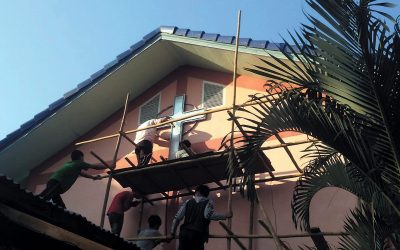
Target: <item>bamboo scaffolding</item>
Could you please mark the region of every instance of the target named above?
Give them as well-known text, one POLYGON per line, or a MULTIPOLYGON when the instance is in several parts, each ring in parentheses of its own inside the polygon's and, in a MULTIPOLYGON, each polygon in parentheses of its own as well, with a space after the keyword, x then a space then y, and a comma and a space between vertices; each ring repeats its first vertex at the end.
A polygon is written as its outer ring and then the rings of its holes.
MULTIPOLYGON (((256 183, 266 182, 273 181, 279 181, 288 179, 297 178, 301 176, 301 174, 294 174, 292 175, 279 176, 277 177, 271 178, 267 178, 256 180, 253 182, 256 183)), ((173 199, 181 197, 190 196, 194 195, 193 194, 192 189, 191 192, 186 193, 182 193, 174 195, 171 195, 167 197, 163 197, 157 198, 149 199, 147 200, 153 202, 157 201, 161 201, 167 199, 173 199)), ((225 185, 221 187, 219 186, 214 188, 210 188, 210 191, 216 191, 228 188, 229 186, 230 185, 225 185)), ((240 185, 238 184, 232 184, 232 187, 237 187, 240 185)), ((109 176, 105 176, 102 178, 106 178, 109 176)))
MULTIPOLYGON (((308 140, 303 140, 295 142, 291 142, 277 145, 261 147, 260 150, 265 151, 266 151, 283 147, 287 146, 291 146, 304 144, 309 143, 317 142, 320 140, 310 139, 306 139, 308 140)), ((146 171, 146 168, 137 168, 139 169, 134 169, 119 173, 114 174, 116 175, 123 175, 127 173, 136 172, 146 171)), ((184 164, 189 163, 193 160, 190 159, 186 159, 179 162, 180 164, 184 164)), ((125 158, 125 159, 133 168, 137 167, 128 159, 130 158, 125 158)), ((163 166, 151 166, 152 168, 156 168, 165 167, 165 165, 163 166)), ((205 157, 205 159, 213 157, 214 156, 207 156, 209 157, 205 157)), ((109 176, 107 175, 105 176, 102 177, 105 178, 109 176)), ((219 151, 217 152, 223 153, 223 151, 219 151)), ((225 188, 228 186, 224 185, 225 188)))

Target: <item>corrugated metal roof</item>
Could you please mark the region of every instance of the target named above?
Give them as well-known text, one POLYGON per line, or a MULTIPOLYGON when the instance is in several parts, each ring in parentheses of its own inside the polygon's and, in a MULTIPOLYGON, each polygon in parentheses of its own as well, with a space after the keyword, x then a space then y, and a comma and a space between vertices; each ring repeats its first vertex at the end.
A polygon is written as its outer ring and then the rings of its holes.
POLYGON ((51 224, 64 229, 110 248, 117 249, 138 249, 135 245, 123 239, 109 231, 102 228, 89 221, 81 215, 70 211, 55 204, 33 195, 32 193, 22 188, 11 179, 3 175, 0 175, 0 189, 2 190, 0 197, 1 203, 37 218, 51 224))

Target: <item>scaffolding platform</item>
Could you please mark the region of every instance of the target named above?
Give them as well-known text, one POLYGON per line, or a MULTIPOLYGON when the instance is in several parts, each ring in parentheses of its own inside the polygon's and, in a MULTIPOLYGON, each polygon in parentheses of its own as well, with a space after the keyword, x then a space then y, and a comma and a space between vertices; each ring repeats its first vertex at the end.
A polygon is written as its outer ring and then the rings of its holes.
MULTIPOLYGON (((183 158, 159 162, 142 167, 118 169, 114 171, 113 178, 121 184, 124 188, 129 187, 144 195, 187 189, 202 184, 214 182, 220 185, 219 181, 227 179, 226 168, 228 161, 228 154, 220 152, 206 152, 183 158)), ((271 174, 274 169, 269 160, 261 150, 254 161, 255 173, 261 173, 268 172, 271 174)))

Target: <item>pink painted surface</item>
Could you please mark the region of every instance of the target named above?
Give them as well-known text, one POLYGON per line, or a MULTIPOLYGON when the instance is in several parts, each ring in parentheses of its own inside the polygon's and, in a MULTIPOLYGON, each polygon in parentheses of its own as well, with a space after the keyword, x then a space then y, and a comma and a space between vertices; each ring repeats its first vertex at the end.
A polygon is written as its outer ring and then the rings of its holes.
MULTIPOLYGON (((201 95, 204 81, 222 84, 226 86, 224 90, 224 105, 230 105, 232 101, 232 78, 231 74, 184 66, 172 72, 138 98, 130 102, 126 119, 125 131, 135 129, 138 125, 139 108, 145 101, 161 92, 161 110, 172 105, 175 95, 187 94, 186 103, 198 107, 202 105, 201 95)), ((336 189, 327 189, 318 194, 312 202, 312 216, 311 221, 314 226, 318 226, 324 231, 340 231, 343 219, 349 207, 353 207, 356 203, 355 197, 336 189)), ((290 204, 292 196, 293 181, 287 181, 268 185, 260 183, 259 194, 263 205, 279 234, 287 234, 299 232, 294 227, 291 217, 291 209, 290 204)), ((68 209, 81 214, 96 224, 100 223, 101 208, 103 203, 107 180, 95 181, 79 177, 71 189, 62 195, 68 209)), ((198 123, 194 129, 183 137, 193 143, 192 149, 196 152, 202 152, 219 149, 222 138, 230 131, 230 123, 225 111, 208 115, 206 120, 198 123)), ((75 147, 70 145, 33 170, 28 180, 28 189, 38 194, 44 187, 49 176, 65 162, 69 160, 69 154, 75 147)), ((234 215, 233 224, 233 231, 238 234, 248 234, 249 222, 249 202, 238 194, 233 194, 234 215)), ((110 163, 112 162, 116 139, 112 139, 84 145, 79 147, 85 154, 85 161, 93 163, 98 162, 89 152, 93 151, 110 163)), ((237 80, 238 92, 237 104, 247 100, 248 95, 257 92, 263 92, 265 80, 260 79, 249 76, 239 76, 237 80)), ((121 109, 77 141, 80 141, 116 133, 119 129, 122 113, 121 109)), ((136 237, 138 229, 140 206, 129 210, 125 215, 125 223, 121 235, 127 238, 136 237)), ((148 215, 157 214, 164 219, 160 231, 164 234, 166 209, 165 201, 161 201, 152 206, 145 204, 143 218, 142 227, 146 227, 148 215)), ((160 139, 154 147, 154 156, 158 161, 160 155, 167 157, 168 153, 169 128, 159 130, 160 139)), ((283 153, 276 151, 280 155, 267 155, 278 162, 274 165, 277 174, 296 173, 294 167, 290 165, 290 160, 281 160, 288 157, 283 153)), ((136 163, 135 157, 131 153, 134 148, 128 141, 122 140, 119 152, 117 168, 129 167, 128 163, 122 158, 126 156, 136 163)), ((185 197, 180 199, 170 200, 167 212, 167 228, 169 232, 173 217, 182 202, 191 197, 185 197)), ((217 198, 217 192, 210 193, 210 197, 216 201, 216 211, 226 212, 227 194, 222 190, 217 198)), ((253 241, 253 249, 275 249, 273 239, 258 239, 253 241)), ((226 239, 211 239, 205 249, 226 249, 226 239)), ((312 245, 310 238, 283 239, 295 249, 299 245, 312 245)), ((256 221, 262 217, 257 206, 255 210, 254 234, 266 234, 256 221)), ((113 181, 107 207, 116 193, 120 192, 122 188, 117 182, 113 181)), ((210 234, 225 234, 218 222, 212 222, 210 226, 210 234)), ((177 242, 173 241, 169 244, 163 244, 155 249, 173 249, 177 248, 177 242)), ((289 139, 299 134, 287 132, 283 137, 289 139)), ((331 242, 335 242, 337 237, 326 237, 331 242)), ((106 217, 105 229, 109 229, 109 225, 106 217)), ((236 244, 232 242, 232 249, 238 249, 236 244)), ((189 124, 184 128, 187 130, 194 126, 189 124)), ((163 114, 168 115, 172 109, 168 109, 163 114)), ((247 245, 248 240, 242 239, 243 244, 247 245)), ((98 174, 98 171, 88 171, 93 174, 98 174)), ((129 137, 133 139, 134 135, 130 133, 129 137)), ((160 197, 159 193, 151 197, 160 197)))

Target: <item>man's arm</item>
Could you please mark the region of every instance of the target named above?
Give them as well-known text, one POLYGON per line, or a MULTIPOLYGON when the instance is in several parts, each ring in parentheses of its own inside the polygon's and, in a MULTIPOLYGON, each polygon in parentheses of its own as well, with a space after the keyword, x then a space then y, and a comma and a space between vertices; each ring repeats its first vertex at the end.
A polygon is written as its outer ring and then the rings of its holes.
POLYGON ((80 176, 87 178, 92 179, 94 180, 98 178, 98 176, 93 176, 86 173, 82 171, 81 170, 80 176))
POLYGON ((184 218, 186 210, 186 205, 189 200, 182 205, 177 213, 174 218, 173 223, 172 221, 171 234, 173 236, 175 236, 177 228, 181 220, 184 218))
POLYGON ((223 214, 219 214, 214 211, 214 204, 212 200, 209 200, 209 201, 206 206, 204 212, 204 218, 208 219, 209 220, 224 220, 232 217, 232 214, 230 213, 223 214))

